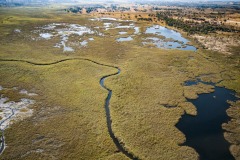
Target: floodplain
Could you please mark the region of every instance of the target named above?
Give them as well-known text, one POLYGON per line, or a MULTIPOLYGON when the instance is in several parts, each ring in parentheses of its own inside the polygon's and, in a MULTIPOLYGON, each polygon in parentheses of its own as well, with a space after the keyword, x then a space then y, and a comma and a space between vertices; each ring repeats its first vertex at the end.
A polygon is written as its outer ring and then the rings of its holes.
MULTIPOLYGON (((30 7, 1 8, 0 13, 0 95, 0 116, 4 119, 3 113, 8 113, 7 107, 3 108, 1 104, 14 103, 25 103, 30 106, 22 106, 24 115, 20 118, 10 119, 9 126, 5 129, 1 128, 4 133, 4 151, 0 154, 0 159, 107 159, 111 160, 138 159, 155 160, 153 159, 172 160, 179 159, 188 160, 199 159, 199 153, 193 148, 184 144, 187 138, 176 126, 184 114, 195 116, 199 113, 191 99, 197 99, 199 95, 214 92, 215 88, 207 83, 184 85, 189 81, 200 79, 205 82, 214 83, 219 87, 223 87, 236 91, 235 96, 239 96, 240 90, 239 54, 223 54, 213 50, 207 50, 192 41, 191 37, 168 28, 149 22, 124 19, 103 15, 77 14, 66 12, 63 7, 55 6, 50 8, 30 7), (110 90, 112 94, 109 101, 105 99, 109 97, 110 90), (100 84, 103 77, 104 85, 100 84), (109 115, 106 113, 109 108, 109 115)), ((240 152, 238 119, 239 101, 229 102, 227 113, 231 120, 222 124, 221 133, 229 143, 229 150, 236 159, 240 157, 240 152)))

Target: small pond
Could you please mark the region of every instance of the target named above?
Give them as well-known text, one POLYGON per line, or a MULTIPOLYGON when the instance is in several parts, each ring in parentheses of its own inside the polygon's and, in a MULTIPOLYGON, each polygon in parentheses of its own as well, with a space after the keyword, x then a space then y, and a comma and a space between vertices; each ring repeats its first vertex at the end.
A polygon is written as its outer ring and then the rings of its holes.
POLYGON ((127 34, 129 32, 120 31, 122 32, 119 32, 120 35, 127 34))
POLYGON ((126 37, 118 38, 117 40, 118 42, 131 41, 133 40, 133 38, 129 36, 130 37, 126 37))
POLYGON ((53 35, 50 33, 41 33, 40 36, 41 37, 48 40, 49 38, 50 40, 53 35))

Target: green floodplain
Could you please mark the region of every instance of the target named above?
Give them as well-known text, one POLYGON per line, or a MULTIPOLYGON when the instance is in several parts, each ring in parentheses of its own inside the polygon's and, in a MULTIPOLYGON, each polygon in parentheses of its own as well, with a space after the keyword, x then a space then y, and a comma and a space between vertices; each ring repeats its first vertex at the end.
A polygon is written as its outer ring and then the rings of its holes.
MULTIPOLYGON (((0 12, 0 85, 4 88, 0 93, 9 98, 9 101, 18 101, 24 96, 17 91, 25 89, 38 95, 30 98, 36 102, 29 107, 33 110, 33 115, 12 123, 4 132, 6 147, 0 159, 102 159, 113 159, 120 160, 129 159, 123 153, 119 152, 108 133, 104 104, 108 92, 100 86, 99 81, 104 76, 116 73, 116 67, 121 68, 121 73, 110 77, 105 80, 105 85, 113 91, 109 107, 112 121, 112 130, 124 149, 140 159, 173 159, 180 159, 189 160, 198 159, 198 153, 192 148, 180 145, 186 140, 185 136, 175 126, 185 112, 193 116, 197 114, 196 107, 186 99, 196 99, 198 94, 211 92, 215 89, 209 85, 201 83, 193 86, 184 86, 184 82, 188 80, 194 80, 198 77, 207 82, 213 82, 220 86, 234 90, 238 96, 240 92, 240 78, 239 53, 228 55, 199 48, 196 52, 173 49, 169 50, 156 48, 149 45, 142 45, 141 41, 149 35, 144 34, 146 27, 153 26, 148 22, 135 22, 143 34, 134 36, 133 41, 123 42, 116 41, 119 36, 118 32, 127 31, 125 37, 133 34, 134 30, 114 29, 106 30, 100 27, 104 25, 102 21, 91 21, 92 16, 67 13, 61 8, 53 7, 45 8, 29 7, 7 8, 1 7, 0 12), (68 41, 65 41, 65 45, 71 45, 74 50, 73 52, 63 51, 63 47, 54 47, 64 37, 54 36, 48 39, 38 38, 42 27, 53 23, 76 24, 87 27, 93 30, 97 27, 98 32, 104 34, 84 34, 80 37, 73 34, 68 36, 68 41), (84 41, 90 38, 95 40, 88 42, 87 46, 76 46, 79 40, 84 41)), ((239 102, 231 103, 231 107, 227 112, 232 119, 229 123, 222 126, 228 131, 224 136, 232 145, 231 152, 236 158, 240 158, 240 147, 239 142, 240 134, 239 121, 240 115, 239 102)))

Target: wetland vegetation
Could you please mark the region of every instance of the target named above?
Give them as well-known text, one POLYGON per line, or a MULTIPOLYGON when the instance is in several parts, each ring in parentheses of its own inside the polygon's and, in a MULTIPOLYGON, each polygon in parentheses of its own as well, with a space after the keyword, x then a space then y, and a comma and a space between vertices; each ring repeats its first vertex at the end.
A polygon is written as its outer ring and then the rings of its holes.
MULTIPOLYGON (((176 159, 185 160, 210 159, 196 147, 197 143, 191 140, 191 134, 186 131, 195 126, 196 119, 202 121, 206 120, 210 121, 216 116, 219 121, 212 128, 216 127, 214 134, 220 135, 221 141, 227 154, 232 159, 240 158, 239 127, 239 107, 240 79, 238 46, 233 47, 230 54, 222 53, 218 50, 206 49, 196 42, 192 36, 176 28, 169 26, 154 18, 152 7, 159 11, 154 4, 150 9, 144 5, 111 5, 107 3, 107 8, 99 2, 99 5, 78 5, 68 4, 60 5, 56 4, 43 7, 0 7, 0 81, 0 117, 1 131, 3 122, 10 114, 8 105, 14 106, 19 115, 10 119, 8 125, 2 133, 1 144, 7 144, 1 150, 0 159, 82 159, 123 160, 132 159, 153 160, 158 159, 167 160, 176 159), (139 17, 152 19, 152 21, 138 20, 139 17), (220 95, 226 91, 235 95, 220 95), (179 126, 190 126, 183 129, 179 126), (217 115, 221 110, 221 116, 217 115), (200 108, 199 104, 205 106, 200 108), (208 103, 203 105, 203 101, 208 103), (205 113, 209 113, 206 118, 205 113)), ((194 129, 200 137, 206 138, 210 133, 194 129)), ((213 155, 213 159, 220 159, 213 155)), ((216 145, 213 141, 212 147, 216 145)))

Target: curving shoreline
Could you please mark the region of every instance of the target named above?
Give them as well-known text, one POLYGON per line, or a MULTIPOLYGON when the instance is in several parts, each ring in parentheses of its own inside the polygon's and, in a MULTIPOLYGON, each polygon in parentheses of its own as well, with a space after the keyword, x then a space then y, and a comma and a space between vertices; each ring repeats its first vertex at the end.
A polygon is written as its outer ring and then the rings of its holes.
POLYGON ((214 86, 214 92, 209 93, 205 93, 199 94, 199 97, 195 99, 186 99, 190 102, 196 107, 198 113, 194 116, 190 115, 185 112, 181 118, 175 126, 185 135, 186 139, 184 143, 180 144, 180 146, 188 146, 194 148, 199 155, 199 159, 202 160, 207 159, 211 160, 215 159, 222 160, 234 160, 234 158, 230 151, 231 143, 226 139, 224 135, 226 131, 222 126, 222 125, 227 123, 232 119, 226 112, 227 109, 229 109, 230 105, 227 101, 231 101, 235 102, 238 98, 235 96, 235 92, 226 88, 216 86, 216 83, 209 82, 205 82, 199 79, 195 81, 187 81, 184 86, 188 86, 197 85, 199 82, 213 86, 214 86))
MULTIPOLYGON (((108 132, 111 138, 119 151, 123 153, 124 155, 133 160, 139 160, 135 156, 127 151, 115 135, 112 129, 112 121, 110 113, 110 109, 109 106, 112 95, 112 90, 106 87, 104 83, 106 78, 120 74, 121 71, 119 67, 103 64, 87 58, 69 58, 67 59, 63 59, 58 61, 47 63, 37 63, 25 60, 6 59, 0 59, 0 61, 5 62, 21 62, 30 64, 35 65, 44 66, 57 64, 63 62, 75 60, 83 60, 91 62, 95 64, 103 66, 117 69, 117 73, 116 71, 115 73, 103 76, 100 80, 99 83, 101 86, 103 88, 108 91, 108 94, 105 100, 105 105, 104 105, 106 116, 106 117, 108 132)), ((2 143, 0 150, 0 154, 2 154, 2 153, 5 148, 4 131, 2 131, 2 138, 1 136, 2 143)))

